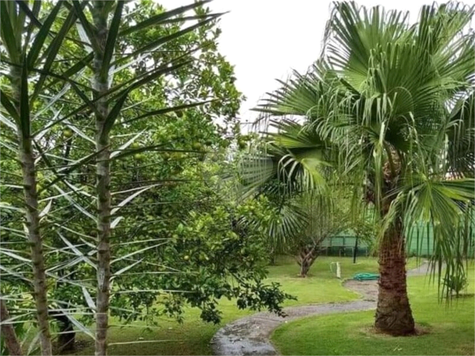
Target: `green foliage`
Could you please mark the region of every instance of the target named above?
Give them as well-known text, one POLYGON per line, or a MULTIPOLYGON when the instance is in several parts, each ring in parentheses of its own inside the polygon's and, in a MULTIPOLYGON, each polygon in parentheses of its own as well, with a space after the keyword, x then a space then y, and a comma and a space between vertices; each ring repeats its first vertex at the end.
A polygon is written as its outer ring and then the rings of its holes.
POLYGON ((458 276, 453 276, 445 277, 444 280, 444 284, 448 289, 451 293, 455 293, 455 295, 457 298, 460 296, 460 292, 465 289, 467 288, 468 284, 467 277, 464 275, 456 275, 458 276))
MULTIPOLYGON (((22 340, 25 336, 27 331, 26 328, 26 323, 16 323, 14 326, 15 333, 20 340, 22 340)), ((1 355, 5 355, 6 356, 10 355, 9 351, 6 346, 3 338, 0 338, 0 351, 1 355)))

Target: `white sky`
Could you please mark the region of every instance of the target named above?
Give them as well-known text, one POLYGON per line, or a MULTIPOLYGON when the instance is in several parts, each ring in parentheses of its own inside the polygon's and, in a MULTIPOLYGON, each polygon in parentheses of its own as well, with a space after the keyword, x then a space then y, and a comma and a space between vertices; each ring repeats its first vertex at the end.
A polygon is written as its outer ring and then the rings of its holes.
MULTIPOLYGON (((319 57, 325 24, 329 17, 331 0, 215 0, 207 5, 215 12, 230 11, 219 20, 222 31, 219 43, 219 50, 235 68, 237 88, 248 98, 241 106, 240 117, 243 123, 247 121, 251 122, 256 118, 256 113, 250 111, 266 93, 279 87, 275 79, 287 79, 292 69, 304 71, 319 57)), ((400 0, 396 1, 380 0, 359 0, 358 4, 368 6, 382 5, 387 9, 394 9, 410 11, 411 21, 415 21, 422 5, 431 4, 433 0, 400 0)), ((169 9, 191 3, 193 0, 156 0, 169 9)), ((466 4, 474 3, 475 0, 464 0, 466 4)))

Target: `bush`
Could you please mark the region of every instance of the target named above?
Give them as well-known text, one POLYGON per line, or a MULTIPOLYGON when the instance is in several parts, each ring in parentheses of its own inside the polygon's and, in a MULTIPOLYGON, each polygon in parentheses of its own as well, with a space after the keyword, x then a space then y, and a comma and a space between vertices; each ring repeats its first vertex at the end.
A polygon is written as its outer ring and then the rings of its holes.
POLYGON ((468 284, 466 275, 464 273, 463 275, 455 276, 451 276, 444 278, 444 285, 457 297, 459 297, 461 291, 466 288, 468 284))

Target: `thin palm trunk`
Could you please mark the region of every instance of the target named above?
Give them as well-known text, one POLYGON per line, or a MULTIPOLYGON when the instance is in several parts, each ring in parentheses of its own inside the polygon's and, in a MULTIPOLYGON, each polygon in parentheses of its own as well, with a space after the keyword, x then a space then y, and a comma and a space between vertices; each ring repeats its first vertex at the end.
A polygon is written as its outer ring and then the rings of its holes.
POLYGON ((11 356, 22 356, 22 350, 15 331, 13 325, 9 323, 5 323, 6 320, 10 319, 10 316, 8 310, 4 301, 0 295, 0 320, 2 324, 0 329, 2 337, 9 352, 11 356))
POLYGON ((405 263, 406 265, 406 256, 402 222, 399 218, 396 223, 387 230, 379 249, 379 272, 380 274, 378 300, 377 304, 375 326, 379 331, 396 336, 413 334, 415 331, 415 324, 407 293, 406 274, 405 263))
MULTIPOLYGON (((24 195, 26 208, 25 210, 26 224, 30 246, 33 274, 34 297, 36 308, 37 319, 40 335, 40 342, 42 355, 52 355, 51 337, 49 329, 48 314, 47 287, 43 251, 43 245, 40 230, 40 221, 38 207, 37 185, 35 169, 35 159, 32 144, 32 139, 29 132, 23 132, 22 126, 18 127, 19 149, 19 157, 22 170, 24 195)), ((21 73, 19 68, 12 67, 11 71, 13 95, 15 99, 18 112, 21 112, 20 102, 21 82, 21 73)), ((28 131, 30 126, 30 118, 21 118, 27 122, 28 131)))
MULTIPOLYGON (((97 257, 98 261, 97 276, 97 299, 95 355, 102 356, 107 354, 107 337, 111 273, 110 270, 110 242, 111 230, 110 221, 111 205, 110 182, 110 163, 109 134, 104 134, 105 124, 106 119, 109 113, 109 108, 107 103, 106 96, 96 101, 96 149, 99 153, 97 157, 96 172, 97 178, 96 187, 98 216, 97 217, 97 257)), ((94 72, 94 89, 99 97, 108 90, 108 75, 102 76, 101 71, 103 65, 104 49, 108 33, 107 22, 107 14, 103 11, 104 1, 94 1, 93 6, 94 24, 97 30, 96 35, 97 42, 100 44, 100 51, 95 51, 93 68, 94 72)))

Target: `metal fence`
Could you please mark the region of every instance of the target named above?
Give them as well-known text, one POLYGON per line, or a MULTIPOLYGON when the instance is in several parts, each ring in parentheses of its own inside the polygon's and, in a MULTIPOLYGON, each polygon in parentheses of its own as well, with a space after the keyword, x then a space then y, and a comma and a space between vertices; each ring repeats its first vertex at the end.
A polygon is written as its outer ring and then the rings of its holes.
MULTIPOLYGON (((412 230, 407 238, 407 252, 408 256, 413 256, 426 257, 431 255, 434 247, 433 238, 432 227, 420 225, 412 230)), ((339 235, 326 239, 322 245, 324 254, 331 256, 354 256, 356 241, 356 237, 350 234, 351 232, 344 235, 339 235)), ((359 240, 356 250, 356 256, 368 256, 372 254, 371 246, 359 240)), ((475 252, 475 246, 472 244, 468 249, 468 257, 474 258, 475 252)))

